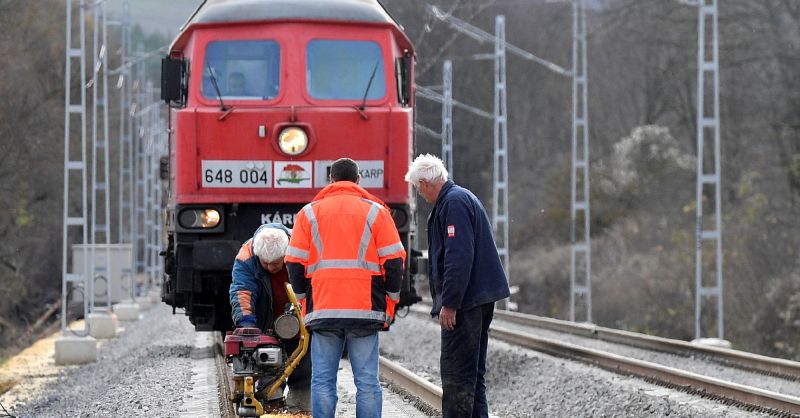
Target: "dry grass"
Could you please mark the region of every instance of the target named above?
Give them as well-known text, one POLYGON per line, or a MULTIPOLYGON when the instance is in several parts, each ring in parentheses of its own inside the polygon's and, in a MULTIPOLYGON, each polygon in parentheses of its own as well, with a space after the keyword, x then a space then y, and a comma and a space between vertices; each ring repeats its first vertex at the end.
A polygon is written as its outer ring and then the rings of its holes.
POLYGON ((13 388, 18 382, 17 380, 11 379, 3 380, 5 379, 0 379, 0 395, 1 395, 7 392, 13 388))

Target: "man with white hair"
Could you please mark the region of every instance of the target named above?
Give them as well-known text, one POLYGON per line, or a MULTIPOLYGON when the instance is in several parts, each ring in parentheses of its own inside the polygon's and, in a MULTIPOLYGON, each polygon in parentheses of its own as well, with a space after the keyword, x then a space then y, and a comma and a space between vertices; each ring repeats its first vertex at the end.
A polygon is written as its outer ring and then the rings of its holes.
MULTIPOLYGON (((258 328, 265 332, 273 327, 274 319, 283 313, 289 301, 285 286, 288 281, 288 274, 284 261, 284 257, 292 230, 279 223, 263 224, 257 229, 253 237, 245 242, 237 255, 232 272, 232 282, 230 288, 230 299, 234 325, 243 328, 258 328)), ((307 410, 310 406, 310 393, 311 361, 310 356, 305 355, 287 381, 290 389, 287 401, 307 410)), ((284 349, 289 353, 293 352, 299 341, 292 340, 285 343, 284 349)))
POLYGON ((443 394, 443 418, 488 417, 488 407, 485 382, 488 330, 493 317, 494 303, 510 295, 507 281, 492 234, 492 228, 484 207, 474 194, 448 180, 448 173, 440 159, 429 153, 417 157, 411 164, 405 179, 413 185, 423 199, 434 205, 427 222, 428 240, 429 274, 433 304, 431 315, 439 318, 441 329, 441 345, 440 366, 443 394))

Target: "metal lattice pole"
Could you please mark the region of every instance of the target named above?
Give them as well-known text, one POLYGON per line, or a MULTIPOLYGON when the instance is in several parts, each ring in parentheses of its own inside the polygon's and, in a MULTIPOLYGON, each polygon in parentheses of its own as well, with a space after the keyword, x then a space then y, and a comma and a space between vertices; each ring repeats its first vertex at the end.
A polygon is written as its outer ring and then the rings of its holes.
MULTIPOLYGON (((77 48, 73 46, 72 32, 73 20, 72 16, 73 0, 66 0, 66 24, 65 83, 64 155, 63 191, 62 266, 61 332, 67 331, 67 317, 69 289, 70 283, 83 288, 84 314, 89 312, 89 298, 86 292, 89 283, 88 252, 83 250, 83 274, 68 273, 68 266, 70 227, 81 228, 81 245, 88 242, 87 214, 87 166, 86 144, 87 140, 86 111, 86 91, 84 87, 86 83, 85 38, 85 1, 79 1, 79 40, 77 48), (80 158, 75 160, 71 156, 71 116, 80 116, 80 158), (80 103, 72 103, 72 85, 73 59, 77 59, 80 82, 80 103), (80 179, 81 187, 80 203, 76 205, 70 193, 71 173, 80 179), (79 216, 72 215, 75 211, 80 212, 79 216)), ((88 334, 88 327, 85 327, 83 332, 88 334)))
MULTIPOLYGON (((143 259, 144 251, 143 246, 145 235, 143 231, 144 227, 144 177, 144 138, 145 132, 143 114, 145 95, 145 66, 144 61, 140 59, 144 54, 143 46, 139 44, 137 48, 136 78, 133 89, 136 93, 136 99, 131 112, 133 119, 133 155, 134 163, 133 188, 134 192, 133 201, 134 214, 132 228, 132 241, 133 255, 132 259, 134 287, 138 284, 138 272, 144 272, 145 265, 143 259)), ((135 292, 139 297, 141 292, 135 292)))
POLYGON ((109 222, 110 214, 110 197, 108 192, 109 164, 108 94, 107 49, 107 25, 104 2, 94 2, 93 7, 94 24, 93 37, 93 70, 91 83, 92 91, 92 139, 91 214, 90 251, 89 270, 91 275, 88 290, 90 312, 94 312, 95 300, 95 282, 99 279, 105 280, 106 298, 106 309, 110 307, 109 281, 110 263, 110 252, 109 248, 110 240, 109 222), (101 247, 103 261, 97 265, 97 247, 99 243, 106 244, 101 247))
MULTIPOLYGON (((119 198, 118 243, 132 243, 134 219, 135 213, 133 204, 134 184, 132 122, 131 110, 132 94, 132 78, 130 50, 130 4, 126 0, 123 4, 123 12, 120 27, 121 55, 117 88, 119 89, 119 136, 120 140, 119 159, 119 198)), ((135 301, 135 276, 133 266, 129 265, 121 268, 122 278, 127 278, 129 288, 127 296, 131 301, 135 301)), ((133 245, 131 245, 131 257, 133 252, 133 245)))
POLYGON ((144 217, 143 221, 145 238, 143 246, 144 250, 145 282, 146 295, 148 294, 152 284, 153 260, 152 252, 153 242, 153 226, 154 220, 152 214, 153 200, 152 156, 154 145, 156 131, 155 124, 156 115, 151 106, 154 102, 154 96, 152 82, 148 80, 146 84, 145 99, 148 106, 143 110, 149 113, 146 114, 147 120, 143 123, 145 127, 145 136, 146 142, 144 147, 142 156, 143 164, 143 190, 144 198, 143 203, 144 217))
POLYGON ((154 250, 156 247, 156 225, 158 218, 153 212, 156 205, 156 182, 154 174, 155 170, 154 158, 156 158, 158 145, 158 113, 155 107, 157 103, 153 89, 153 82, 147 81, 147 107, 148 111, 147 136, 147 145, 145 151, 146 166, 145 175, 145 191, 146 195, 145 204, 145 221, 147 238, 145 243, 147 272, 146 276, 148 293, 153 287, 155 280, 155 272, 158 255, 154 250))
POLYGON ((162 241, 164 220, 162 214, 162 204, 163 190, 160 175, 160 158, 165 152, 165 147, 167 139, 165 135, 166 131, 165 122, 158 111, 160 108, 160 102, 154 96, 154 104, 157 106, 152 110, 157 121, 156 130, 157 128, 156 141, 153 148, 154 152, 152 158, 153 170, 153 205, 152 207, 154 219, 153 226, 153 240, 152 255, 154 262, 153 278, 152 287, 159 288, 161 283, 159 279, 163 271, 163 258, 159 255, 161 247, 162 241))
POLYGON ((443 74, 442 115, 441 130, 442 152, 442 158, 451 179, 454 179, 453 162, 453 140, 452 135, 453 131, 452 120, 452 108, 453 104, 452 93, 452 61, 446 59, 443 64, 443 74))
POLYGON ((717 334, 720 339, 724 338, 723 296, 721 204, 720 189, 720 149, 719 92, 718 29, 717 0, 701 0, 698 6, 698 67, 697 104, 697 168, 696 191, 696 259, 695 326, 695 338, 702 337, 701 320, 703 297, 716 298, 717 322, 717 334), (716 274, 716 284, 707 287, 703 283, 703 242, 710 242, 714 244, 714 263, 716 274), (713 207, 714 219, 710 229, 705 229, 703 221, 704 213, 704 186, 713 189, 713 207), (706 133, 713 139, 713 168, 709 174, 704 167, 706 133), (712 103, 709 115, 706 109, 706 78, 711 77, 712 103), (708 55, 707 30, 711 35, 711 56, 708 55))
POLYGON ((573 0, 573 25, 572 120, 571 171, 571 216, 570 239, 571 244, 570 259, 570 320, 575 321, 576 304, 578 296, 584 296, 587 322, 592 322, 591 262, 590 211, 589 186, 590 182, 588 116, 588 94, 586 24, 585 0, 573 0), (584 275, 582 283, 578 282, 578 264, 581 257, 584 261, 584 275), (583 234, 578 233, 578 213, 583 213, 583 234), (579 178, 582 184, 580 191, 578 186, 579 178))
POLYGON ((117 87, 119 91, 119 137, 120 141, 119 154, 118 232, 117 241, 121 243, 130 242, 130 224, 132 216, 131 209, 131 192, 129 185, 132 172, 132 166, 128 157, 131 151, 131 138, 129 134, 129 122, 128 113, 130 109, 130 101, 131 73, 128 64, 130 15, 129 10, 130 4, 126 1, 123 5, 123 14, 120 27, 120 34, 121 52, 119 77, 117 87))
MULTIPOLYGON (((505 22, 504 15, 497 15, 496 20, 496 33, 494 39, 495 48, 494 107, 494 151, 493 214, 493 228, 499 254, 505 270, 507 278, 510 283, 510 273, 508 239, 509 234, 508 227, 508 198, 507 115, 505 22)), ((508 307, 508 300, 506 300, 506 310, 508 307)))

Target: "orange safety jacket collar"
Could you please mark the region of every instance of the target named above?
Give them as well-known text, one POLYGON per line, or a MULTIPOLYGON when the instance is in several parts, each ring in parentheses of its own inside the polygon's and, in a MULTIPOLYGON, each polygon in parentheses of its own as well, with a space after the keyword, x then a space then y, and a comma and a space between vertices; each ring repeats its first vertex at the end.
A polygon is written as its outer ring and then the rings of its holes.
POLYGON ((367 191, 356 183, 348 181, 340 181, 330 184, 324 188, 316 195, 312 201, 316 201, 321 200, 327 197, 342 194, 352 194, 377 203, 389 210, 390 209, 383 201, 367 191))

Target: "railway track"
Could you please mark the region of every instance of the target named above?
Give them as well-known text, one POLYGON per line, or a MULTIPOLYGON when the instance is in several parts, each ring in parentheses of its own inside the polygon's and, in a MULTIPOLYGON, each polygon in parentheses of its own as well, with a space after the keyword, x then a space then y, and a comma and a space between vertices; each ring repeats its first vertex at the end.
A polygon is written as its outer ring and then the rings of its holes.
POLYGON ((434 384, 410 371, 399 364, 384 357, 380 357, 380 371, 381 379, 389 382, 398 390, 404 394, 417 400, 417 407, 423 411, 429 411, 433 410, 438 411, 442 411, 442 389, 434 384))
POLYGON ((578 323, 506 311, 498 310, 494 313, 496 319, 531 327, 541 328, 604 341, 683 356, 699 356, 725 365, 796 381, 800 379, 800 362, 774 358, 741 351, 694 344, 684 341, 653 336, 603 327, 591 324, 578 323))
POLYGON ((222 332, 217 332, 214 338, 214 358, 217 377, 219 398, 219 407, 221 418, 236 418, 236 416, 233 405, 229 400, 231 393, 231 389, 228 380, 227 373, 228 367, 225 360, 224 353, 224 337, 222 332))
MULTIPOLYGON (((535 335, 520 329, 513 329, 497 324, 505 322, 520 325, 532 329, 539 328, 655 351, 684 356, 695 356, 732 366, 737 368, 796 381, 800 376, 800 363, 766 357, 740 351, 700 346, 680 341, 617 330, 586 324, 579 324, 505 311, 495 311, 495 321, 491 328, 492 338, 557 356, 570 358, 593 364, 615 372, 637 376, 649 381, 702 396, 720 400, 725 403, 738 405, 747 410, 764 412, 780 416, 800 416, 800 397, 785 394, 707 376, 649 361, 642 360, 584 346, 535 335)), ((430 306, 416 306, 411 309, 416 314, 429 314, 430 306)))

